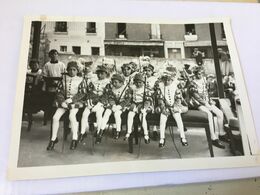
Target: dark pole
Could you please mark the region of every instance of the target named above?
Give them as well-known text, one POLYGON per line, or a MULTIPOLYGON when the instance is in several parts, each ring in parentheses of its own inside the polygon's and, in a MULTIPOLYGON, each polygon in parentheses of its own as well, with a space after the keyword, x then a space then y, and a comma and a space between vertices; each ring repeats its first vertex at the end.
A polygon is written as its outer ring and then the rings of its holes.
POLYGON ((37 21, 33 21, 35 22, 32 22, 33 30, 34 28, 33 37, 32 53, 32 58, 38 59, 39 55, 40 38, 41 30, 41 22, 37 21))
POLYGON ((211 43, 213 51, 214 65, 215 65, 216 77, 218 86, 218 90, 219 98, 224 98, 224 91, 222 79, 222 75, 220 67, 219 59, 218 57, 217 44, 215 30, 214 23, 210 23, 209 26, 210 29, 211 43))

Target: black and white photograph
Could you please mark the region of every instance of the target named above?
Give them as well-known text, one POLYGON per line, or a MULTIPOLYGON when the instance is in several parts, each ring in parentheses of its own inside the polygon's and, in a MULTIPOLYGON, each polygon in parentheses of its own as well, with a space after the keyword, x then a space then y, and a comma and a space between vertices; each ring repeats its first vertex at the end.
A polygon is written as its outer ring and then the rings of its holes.
POLYGON ((140 172, 234 167, 253 165, 258 149, 255 132, 242 74, 233 38, 229 19, 213 19, 178 21, 137 20, 117 19, 53 17, 27 17, 25 21, 19 68, 17 94, 14 115, 15 122, 12 133, 12 147, 10 161, 10 177, 16 179, 44 178, 108 174, 115 173, 140 172), (57 174, 52 172, 57 169, 57 174))

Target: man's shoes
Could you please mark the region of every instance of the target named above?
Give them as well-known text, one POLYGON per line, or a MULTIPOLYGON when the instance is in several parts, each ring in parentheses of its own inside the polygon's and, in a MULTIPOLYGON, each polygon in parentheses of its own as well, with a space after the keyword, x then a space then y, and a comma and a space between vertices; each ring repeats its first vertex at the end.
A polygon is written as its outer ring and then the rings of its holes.
POLYGON ((121 132, 117 131, 115 133, 114 139, 119 139, 120 135, 120 133, 121 132))
POLYGON ((212 145, 214 145, 216 147, 223 149, 225 149, 225 147, 217 138, 216 140, 212 140, 212 145))
POLYGON ((77 140, 72 140, 70 147, 71 150, 75 150, 77 146, 77 140))
POLYGON ((186 138, 180 138, 181 142, 183 146, 188 146, 188 142, 187 142, 186 138))
POLYGON ((222 135, 219 135, 219 140, 224 142, 229 143, 230 141, 230 139, 228 135, 226 134, 222 135))
POLYGON ((159 148, 163 148, 165 145, 165 139, 161 139, 159 143, 159 148))
POLYGON ((49 150, 53 150, 54 148, 54 146, 57 142, 58 144, 58 138, 56 138, 53 142, 51 139, 47 147, 48 152, 49 150))
POLYGON ((150 143, 150 139, 149 136, 145 135, 147 136, 144 136, 144 138, 145 144, 149 144, 150 143))
POLYGON ((85 132, 84 134, 80 133, 78 138, 78 142, 81 142, 79 143, 83 142, 83 140, 87 137, 87 133, 85 132))
POLYGON ((158 140, 159 136, 157 132, 158 131, 153 131, 153 140, 156 141, 158 140))

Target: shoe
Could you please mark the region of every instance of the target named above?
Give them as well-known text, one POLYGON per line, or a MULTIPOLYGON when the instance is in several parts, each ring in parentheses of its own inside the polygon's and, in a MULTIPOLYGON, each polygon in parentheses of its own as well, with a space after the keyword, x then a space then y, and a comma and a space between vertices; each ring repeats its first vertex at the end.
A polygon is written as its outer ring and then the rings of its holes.
POLYGON ((188 130, 185 126, 184 128, 184 132, 187 132, 188 130))
POLYGON ((150 143, 150 139, 149 136, 145 135, 147 136, 144 136, 144 138, 145 144, 149 144, 150 143))
POLYGON ((130 137, 130 133, 127 133, 125 136, 124 140, 127 141, 128 141, 129 137, 130 137))
POLYGON ((103 132, 101 129, 100 132, 97 134, 95 143, 98 144, 100 144, 102 139, 103 132))
POLYGON ((116 131, 114 138, 115 139, 119 139, 120 135, 120 132, 118 131, 116 131))
POLYGON ((212 140, 212 145, 214 145, 216 147, 223 149, 225 149, 225 147, 217 138, 216 140, 212 140))
POLYGON ((157 141, 159 136, 157 132, 158 131, 153 131, 153 140, 156 141, 157 141))
POLYGON ((70 147, 71 150, 75 150, 77 146, 77 140, 72 140, 70 147))
POLYGON ((222 135, 219 135, 219 140, 224 142, 229 143, 230 141, 230 139, 228 135, 226 134, 222 135))
POLYGON ((53 150, 54 148, 54 146, 57 142, 58 144, 58 138, 56 138, 53 142, 51 139, 47 147, 48 152, 49 150, 53 150))
POLYGON ((79 143, 83 142, 83 140, 87 137, 87 133, 85 132, 84 134, 80 133, 78 138, 78 142, 81 142, 79 143))
POLYGON ((188 146, 188 142, 187 142, 186 138, 180 138, 181 142, 183 146, 188 146))
POLYGON ((163 139, 160 140, 159 144, 159 148, 161 148, 165 146, 165 139, 163 139), (162 140, 164 141, 161 142, 161 140, 162 140))

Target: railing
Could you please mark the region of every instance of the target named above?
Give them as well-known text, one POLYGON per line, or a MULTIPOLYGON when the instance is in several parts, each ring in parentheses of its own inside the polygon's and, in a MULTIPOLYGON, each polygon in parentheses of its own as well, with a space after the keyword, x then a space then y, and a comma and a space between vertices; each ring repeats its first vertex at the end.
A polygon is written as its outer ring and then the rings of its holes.
POLYGON ((188 35, 184 35, 184 40, 187 41, 197 41, 198 39, 198 35, 194 34, 190 34, 188 35))
POLYGON ((155 35, 153 34, 149 34, 149 39, 162 40, 163 38, 162 34, 155 35))
POLYGON ((115 34, 115 37, 118 39, 127 39, 128 37, 129 36, 125 33, 123 34, 115 34))
POLYGON ((96 33, 96 28, 86 28, 86 33, 96 33))

